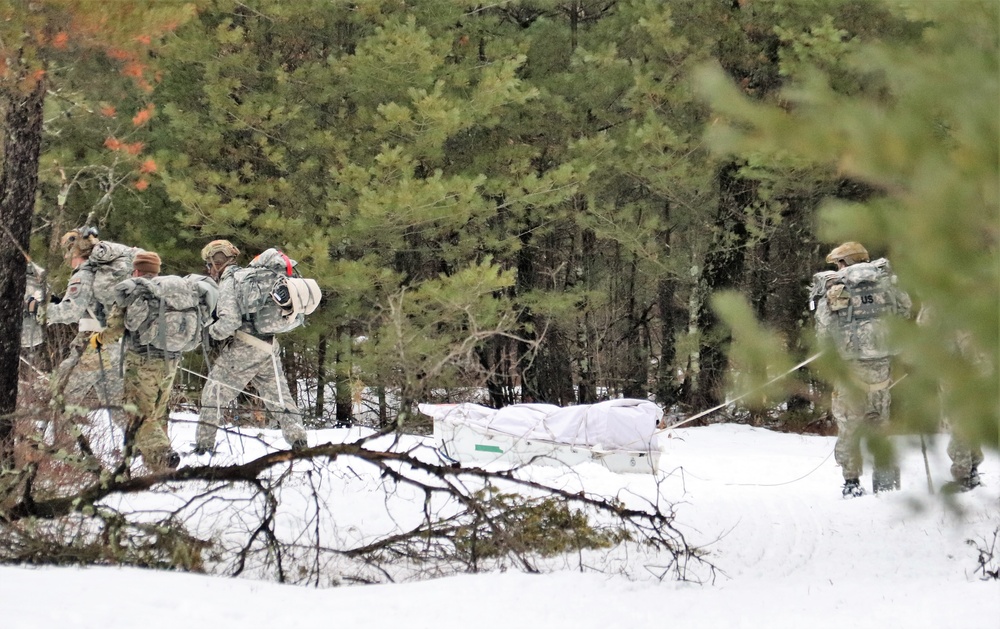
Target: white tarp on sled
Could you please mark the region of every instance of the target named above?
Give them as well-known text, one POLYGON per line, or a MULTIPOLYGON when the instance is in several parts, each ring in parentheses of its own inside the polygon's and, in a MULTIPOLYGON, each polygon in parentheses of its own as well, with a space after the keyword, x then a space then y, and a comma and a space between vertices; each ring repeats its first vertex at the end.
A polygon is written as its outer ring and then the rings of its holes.
POLYGON ((489 463, 501 461, 515 466, 535 463, 573 465, 588 461, 596 462, 616 472, 653 472, 657 470, 659 450, 655 428, 663 415, 662 409, 650 401, 634 399, 616 399, 595 404, 564 407, 546 404, 515 404, 498 410, 471 403, 453 404, 419 404, 419 411, 434 420, 434 434, 446 455, 460 462, 489 463))

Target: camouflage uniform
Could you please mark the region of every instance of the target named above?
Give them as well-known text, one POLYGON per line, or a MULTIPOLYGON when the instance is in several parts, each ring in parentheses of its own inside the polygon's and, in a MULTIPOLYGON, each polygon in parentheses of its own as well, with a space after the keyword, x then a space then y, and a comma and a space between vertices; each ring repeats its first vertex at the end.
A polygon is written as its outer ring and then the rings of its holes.
POLYGON ((981 447, 970 442, 950 428, 951 436, 947 449, 947 453, 952 462, 950 469, 953 479, 958 482, 964 482, 976 475, 977 469, 984 459, 981 447))
MULTIPOLYGON (((838 272, 817 273, 812 294, 817 334, 821 341, 833 344, 840 355, 850 366, 854 382, 836 382, 831 400, 831 411, 838 427, 838 436, 835 448, 835 459, 841 467, 845 481, 854 482, 861 476, 863 469, 861 440, 865 433, 883 433, 889 422, 891 353, 887 343, 887 318, 891 315, 909 316, 911 305, 909 295, 897 288, 885 259, 868 263, 866 250, 863 261, 853 262, 838 272), (858 275, 872 278, 874 287, 868 294, 851 296, 844 288, 844 278, 855 279, 858 275), (854 318, 854 312, 861 313, 858 319, 854 318)), ((888 473, 877 468, 876 475, 888 473)), ((880 480, 875 478, 876 491, 880 480)), ((891 481, 898 486, 898 478, 891 481)))
POLYGON ((831 398, 831 411, 838 427, 838 436, 835 447, 835 459, 842 469, 844 479, 858 479, 863 473, 863 460, 861 450, 861 440, 866 432, 883 433, 888 425, 891 396, 887 387, 890 381, 890 358, 870 360, 858 360, 851 363, 852 371, 857 383, 836 383, 831 398))
POLYGON ((219 290, 215 321, 208 329, 210 337, 222 344, 213 362, 201 398, 201 413, 196 446, 199 450, 214 451, 216 435, 220 422, 221 410, 233 402, 248 384, 252 383, 268 411, 277 419, 285 439, 294 448, 306 447, 306 433, 300 422, 300 410, 291 395, 279 356, 280 348, 275 337, 255 335, 252 323, 244 320, 240 313, 234 276, 239 267, 232 263, 223 270, 218 282, 219 290))
MULTIPOLYGON (((169 409, 168 404, 180 359, 180 355, 168 356, 153 347, 137 345, 130 337, 126 337, 125 344, 123 397, 127 410, 128 422, 120 422, 126 431, 138 424, 134 437, 135 446, 149 469, 156 472, 176 468, 178 456, 172 451, 168 430, 169 409)), ((123 334, 126 310, 116 304, 109 315, 107 328, 101 335, 102 339, 120 345, 117 341, 123 334)))
POLYGON ((78 333, 70 343, 71 355, 58 366, 53 383, 57 390, 62 385, 63 400, 82 406, 89 391, 94 390, 103 406, 120 406, 122 396, 123 384, 117 368, 112 368, 120 363, 120 347, 117 343, 104 346, 100 351, 88 347, 89 338, 102 328, 99 316, 110 309, 112 303, 110 299, 103 302, 96 297, 94 289, 95 269, 87 262, 83 262, 71 276, 65 295, 61 301, 48 307, 45 316, 47 324, 78 324, 78 333))
MULTIPOLYGON (((945 405, 946 390, 942 385, 939 389, 939 397, 941 404, 941 420, 944 430, 951 434, 947 449, 947 453, 952 462, 950 470, 952 477, 957 484, 964 484, 968 489, 979 483, 977 467, 983 462, 983 453, 980 446, 963 437, 950 420, 945 405)), ((969 358, 977 365, 986 366, 988 363, 972 345, 970 335, 966 332, 959 332, 951 346, 957 354, 969 358)), ((918 325, 925 326, 929 324, 933 316, 930 306, 922 305, 916 319, 918 325)))

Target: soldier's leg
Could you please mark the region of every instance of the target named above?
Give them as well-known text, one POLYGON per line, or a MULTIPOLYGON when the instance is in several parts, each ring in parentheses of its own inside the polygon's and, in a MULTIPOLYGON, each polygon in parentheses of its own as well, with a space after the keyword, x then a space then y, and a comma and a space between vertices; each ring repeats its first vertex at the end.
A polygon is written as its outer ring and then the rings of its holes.
POLYGON ((857 373, 860 380, 867 389, 865 413, 865 429, 869 447, 874 459, 872 483, 875 492, 900 488, 899 470, 896 464, 896 457, 889 439, 889 428, 891 395, 889 387, 891 383, 891 367, 889 358, 859 362, 857 373))
POLYGON ((169 394, 169 388, 164 390, 164 379, 168 378, 172 385, 172 373, 167 373, 166 361, 133 354, 129 354, 126 359, 126 370, 124 383, 125 397, 129 404, 134 406, 136 410, 130 414, 129 420, 134 430, 134 441, 136 448, 142 455, 147 467, 156 472, 164 467, 171 449, 171 445, 165 424, 160 415, 166 412, 166 405, 169 394))
POLYGON ((144 381, 148 382, 150 397, 150 410, 144 417, 137 441, 150 444, 146 447, 151 453, 151 457, 146 459, 148 464, 155 469, 176 467, 179 458, 174 453, 169 436, 169 402, 178 363, 177 359, 148 359, 141 373, 144 381))
POLYGON ((306 432, 301 423, 301 412, 290 392, 280 359, 278 346, 276 341, 274 352, 253 378, 253 382, 264 401, 266 408, 279 423, 284 438, 295 450, 306 446, 306 432))
MULTIPOLYGON (((57 369, 54 384, 62 390, 53 392, 61 395, 63 403, 68 406, 83 407, 89 409, 93 406, 94 398, 99 399, 100 373, 97 367, 96 356, 92 351, 84 351, 79 358, 72 356, 64 360, 57 369)), ((70 413, 77 415, 86 414, 80 411, 70 413)))
POLYGON ((196 440, 198 449, 214 450, 216 434, 221 422, 221 411, 233 402, 260 369, 270 361, 268 355, 244 343, 233 342, 224 349, 215 360, 207 377, 208 381, 203 389, 200 405, 200 414, 196 440))
POLYGON ((104 373, 103 377, 107 395, 106 403, 112 407, 116 407, 121 406, 123 397, 123 377, 121 368, 122 352, 122 347, 121 343, 114 343, 102 348, 100 357, 103 363, 104 373))
POLYGON ((859 479, 863 470, 863 466, 860 446, 861 432, 863 421, 863 413, 859 407, 856 391, 851 390, 845 385, 837 384, 834 388, 831 398, 831 411, 838 428, 838 433, 835 449, 835 461, 841 466, 844 479, 848 481, 859 479))

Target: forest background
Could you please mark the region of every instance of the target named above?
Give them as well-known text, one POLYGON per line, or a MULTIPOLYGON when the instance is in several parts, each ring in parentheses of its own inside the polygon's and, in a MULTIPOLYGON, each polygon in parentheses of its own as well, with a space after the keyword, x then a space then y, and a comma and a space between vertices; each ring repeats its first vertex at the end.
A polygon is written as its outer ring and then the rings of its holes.
MULTIPOLYGON (((254 0, 161 1, 4 0, 0 84, 5 135, 0 190, 0 375, 0 415, 15 412, 19 333, 26 253, 44 265, 57 295, 69 277, 56 243, 63 232, 92 219, 105 239, 158 251, 169 274, 200 272, 199 250, 209 239, 228 238, 249 257, 277 245, 324 289, 324 303, 304 327, 283 339, 284 363, 314 426, 350 423, 358 402, 369 403, 381 426, 409 421, 414 402, 476 399, 495 406, 525 401, 576 404, 618 396, 652 398, 675 417, 714 406, 737 392, 749 391, 734 419, 791 430, 828 430, 823 391, 844 369, 831 354, 766 387, 758 387, 817 351, 807 305, 807 285, 833 244, 856 239, 891 261, 903 288, 938 315, 925 328, 903 321, 894 331, 899 354, 894 414, 911 428, 933 432, 939 422, 939 384, 955 424, 988 447, 998 445, 998 137, 998 4, 989 0, 906 2, 866 0, 580 0, 553 2, 254 0), (957 334, 967 334, 969 352, 953 351, 957 334)), ((65 353, 65 332, 50 328, 45 369, 65 353)), ((185 365, 199 373, 197 355, 185 365)))

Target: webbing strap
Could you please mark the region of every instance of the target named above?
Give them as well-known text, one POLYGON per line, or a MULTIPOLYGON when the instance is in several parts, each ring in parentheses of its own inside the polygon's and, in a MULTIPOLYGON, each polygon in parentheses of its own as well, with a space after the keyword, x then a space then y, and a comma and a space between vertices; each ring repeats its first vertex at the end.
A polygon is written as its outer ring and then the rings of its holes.
POLYGON ((888 378, 878 383, 871 384, 867 384, 866 387, 868 392, 874 392, 882 390, 889 388, 889 387, 892 382, 891 378, 888 378))
POLYGON ((234 338, 235 338, 245 343, 270 354, 273 352, 273 342, 268 342, 240 330, 234 331, 234 338))

